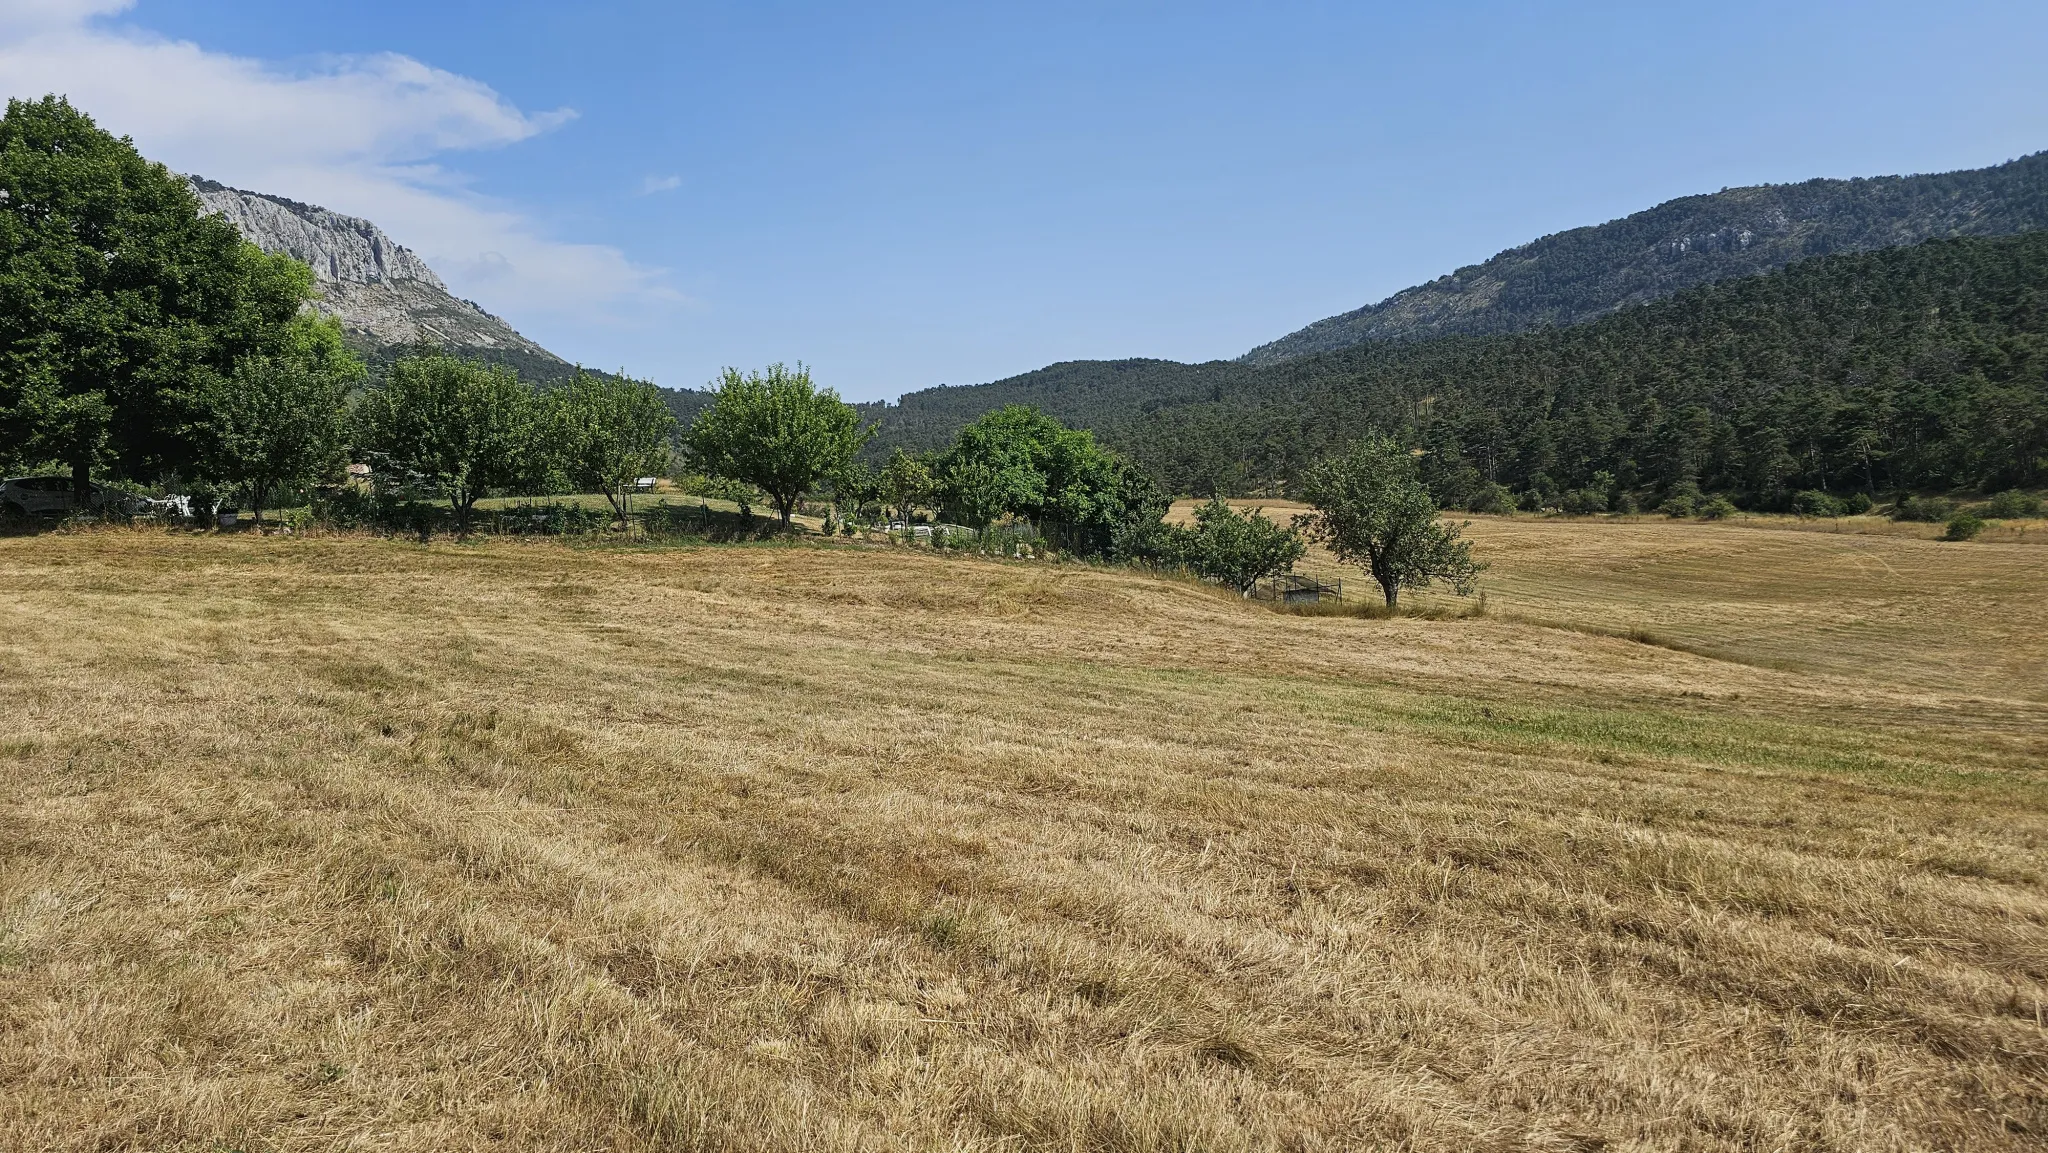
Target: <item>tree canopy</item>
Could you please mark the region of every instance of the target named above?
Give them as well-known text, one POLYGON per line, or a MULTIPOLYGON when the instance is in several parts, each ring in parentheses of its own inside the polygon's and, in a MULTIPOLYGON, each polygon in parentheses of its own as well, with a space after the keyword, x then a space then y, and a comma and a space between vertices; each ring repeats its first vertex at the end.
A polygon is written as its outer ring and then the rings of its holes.
POLYGON ((1163 491, 1127 459, 1100 447, 1091 431, 1072 429, 1033 407, 1012 405, 987 414, 961 430, 953 446, 941 456, 937 472, 948 505, 982 526, 1004 515, 1025 516, 1080 551, 1115 553, 1137 525, 1157 521, 1169 503, 1163 491))
MULTIPOLYGON (((242 357, 229 377, 209 384, 201 399, 208 419, 200 434, 200 471, 209 479, 226 482, 244 491, 260 526, 263 511, 280 493, 323 480, 337 478, 346 462, 344 414, 348 392, 362 377, 361 365, 348 356, 322 357, 328 342, 307 337, 283 354, 242 357)), ((319 323, 301 318, 308 328, 319 323)))
POLYGON ((1248 594, 1258 581, 1290 571, 1306 552, 1306 544, 1299 530, 1267 518, 1260 509, 1239 510, 1217 497, 1195 511, 1193 527, 1177 529, 1175 542, 1168 546, 1173 557, 1186 567, 1241 594, 1248 594))
POLYGON ((554 450, 567 481, 580 490, 604 492, 616 515, 625 516, 625 492, 640 477, 665 473, 677 422, 660 390, 650 383, 633 380, 623 374, 608 376, 579 371, 565 386, 547 395, 556 421, 554 450))
POLYGON ((114 138, 60 97, 10 101, 0 124, 0 417, 0 456, 16 462, 61 461, 82 491, 94 469, 109 468, 135 478, 178 468, 196 456, 191 430, 207 421, 204 405, 243 357, 288 353, 291 323, 311 291, 311 270, 289 258, 263 254, 224 220, 201 215, 197 199, 181 179, 141 156, 127 138, 114 138))
POLYGON ((688 444, 708 473, 750 483, 767 493, 783 524, 788 527, 797 502, 823 480, 845 469, 869 435, 854 409, 840 400, 835 391, 817 388, 803 364, 792 370, 778 363, 761 372, 743 373, 728 367, 713 390, 710 403, 697 417, 688 434, 688 444))
POLYGON ((512 369, 430 353, 402 358, 392 364, 384 381, 367 390, 355 409, 355 445, 393 478, 445 490, 453 507, 458 531, 468 533, 476 501, 495 491, 540 488, 553 461, 542 402, 512 369))
POLYGON ((1508 335, 1373 344, 1261 366, 1237 362, 1183 365, 1160 361, 1072 362, 988 385, 917 392, 882 410, 878 449, 940 445, 957 429, 1004 405, 1032 404, 1141 462, 1172 491, 1199 495, 1295 491, 1313 463, 1371 432, 1426 450, 1420 474, 1444 507, 1483 507, 1504 490, 1539 505, 1556 504, 1608 472, 1614 491, 1650 502, 1687 483, 1762 507, 1785 507, 1801 489, 1882 495, 1902 489, 2035 487, 2048 482, 2048 230, 2005 238, 1936 240, 1908 247, 1811 259, 1771 273, 1715 283, 1583 324, 1508 335))
POLYGON ((1462 595, 1469 594, 1483 565, 1471 559, 1469 542, 1460 539, 1460 528, 1439 522, 1437 505, 1419 479, 1413 456, 1390 437, 1372 436, 1360 440, 1343 453, 1319 462, 1309 469, 1303 495, 1316 511, 1303 519, 1309 533, 1342 560, 1365 569, 1379 585, 1388 608, 1396 608, 1402 588, 1425 588, 1441 578, 1462 595))

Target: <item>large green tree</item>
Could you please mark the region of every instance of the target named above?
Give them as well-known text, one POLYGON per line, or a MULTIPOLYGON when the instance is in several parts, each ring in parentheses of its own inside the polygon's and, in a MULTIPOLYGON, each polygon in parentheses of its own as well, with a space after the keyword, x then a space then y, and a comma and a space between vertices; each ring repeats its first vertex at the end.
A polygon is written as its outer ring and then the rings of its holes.
POLYGON ((1157 522, 1168 504, 1165 494, 1132 462, 1099 446, 1091 432, 1073 429, 1031 406, 1011 405, 986 414, 962 429, 953 447, 941 458, 939 470, 947 497, 964 514, 984 524, 1006 514, 1028 517, 1072 547, 1093 553, 1115 554, 1132 535, 1157 522))
POLYGON ((60 461, 82 493, 97 468, 138 476, 189 469, 195 462, 194 433, 209 424, 204 405, 242 357, 284 352, 290 324, 311 292, 311 270, 287 258, 267 255, 241 239, 231 223, 205 215, 185 181, 142 157, 128 139, 113 137, 60 97, 10 101, 0 124, 0 456, 19 462, 60 461))
POLYGON ((207 423, 198 433, 198 470, 203 476, 238 487, 250 502, 257 525, 263 524, 263 511, 282 493, 338 475, 346 461, 344 416, 347 396, 364 375, 361 364, 340 345, 338 326, 302 316, 296 324, 307 330, 283 354, 245 356, 228 377, 210 382, 201 396, 207 423))
POLYGON ((558 457, 566 478, 580 490, 602 490, 622 522, 627 513, 626 494, 637 478, 666 472, 677 423, 659 389, 651 383, 579 371, 566 386, 548 394, 555 413, 558 457))
POLYGON ((468 534, 476 501, 494 492, 535 489, 544 483, 553 463, 548 421, 539 397, 510 368, 436 354, 416 354, 394 361, 382 383, 367 390, 354 410, 356 448, 394 478, 444 491, 452 504, 459 533, 468 534))
POLYGON ((1419 478, 1415 457, 1392 438, 1371 435, 1355 443, 1342 454, 1319 462, 1308 470, 1302 494, 1316 511, 1301 520, 1311 537, 1324 543, 1340 560, 1363 567, 1380 586, 1387 607, 1395 608, 1402 588, 1426 588, 1438 579, 1448 582, 1460 596, 1470 593, 1484 565, 1473 560, 1459 527, 1440 522, 1437 505, 1419 478))
POLYGON ((822 480, 843 472, 872 431, 862 425, 855 410, 829 389, 818 389, 803 364, 791 369, 776 363, 763 372, 743 373, 728 367, 713 389, 711 402, 697 417, 688 433, 688 444, 709 474, 751 483, 767 494, 786 529, 799 500, 822 480))

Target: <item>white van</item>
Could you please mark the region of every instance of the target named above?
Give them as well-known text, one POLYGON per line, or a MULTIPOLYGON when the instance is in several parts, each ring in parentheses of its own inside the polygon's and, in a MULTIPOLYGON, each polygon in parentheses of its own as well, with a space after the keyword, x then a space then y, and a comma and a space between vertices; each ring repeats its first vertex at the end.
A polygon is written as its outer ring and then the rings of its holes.
POLYGON ((19 518, 65 517, 83 509, 94 511, 111 510, 130 515, 147 512, 150 502, 124 492, 94 483, 89 484, 85 503, 81 505, 71 478, 67 476, 34 476, 0 480, 0 516, 19 518))

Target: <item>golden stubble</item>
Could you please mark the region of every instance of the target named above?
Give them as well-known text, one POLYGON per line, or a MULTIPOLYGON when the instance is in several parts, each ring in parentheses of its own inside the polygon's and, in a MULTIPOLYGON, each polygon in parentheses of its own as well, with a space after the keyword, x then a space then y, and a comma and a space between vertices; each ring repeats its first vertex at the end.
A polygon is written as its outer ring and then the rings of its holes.
POLYGON ((2048 709, 2019 693, 1739 663, 1512 620, 1312 619, 1280 616, 1191 583, 1073 567, 967 561, 890 548, 573 549, 547 543, 448 547, 359 539, 218 539, 107 533, 0 542, 0 775, 0 1147, 74 1149, 662 1149, 2035 1148, 2048 1130, 2048 858, 2043 848, 2048 709))

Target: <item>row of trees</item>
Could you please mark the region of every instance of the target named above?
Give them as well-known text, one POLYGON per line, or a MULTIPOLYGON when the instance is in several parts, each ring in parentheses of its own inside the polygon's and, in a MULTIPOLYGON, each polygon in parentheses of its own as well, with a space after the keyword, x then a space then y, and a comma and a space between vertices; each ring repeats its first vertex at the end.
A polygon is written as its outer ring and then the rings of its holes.
POLYGON ((710 477, 765 494, 786 527, 804 496, 829 489, 843 508, 883 503, 907 520, 921 507, 984 528, 1004 519, 1025 519, 1067 551, 1184 565, 1238 589, 1293 565, 1311 534, 1370 569, 1392 602, 1399 588, 1446 576, 1463 587, 1473 569, 1454 531, 1443 535, 1408 455, 1379 440, 1318 466, 1308 487, 1319 513, 1290 527, 1213 503, 1186 530, 1163 525, 1169 495, 1132 461, 1033 407, 1009 404, 965 426, 946 449, 917 456, 899 451, 877 470, 858 458, 875 429, 801 365, 745 374, 728 368, 685 432, 652 383, 581 371, 562 386, 536 390, 511 369, 417 349, 372 380, 335 323, 310 313, 311 269, 248 245, 226 220, 205 216, 187 184, 59 99, 11 101, 0 123, 0 468, 58 464, 84 497, 96 473, 229 489, 256 514, 341 477, 349 462, 368 463, 386 493, 447 500, 459 532, 468 532, 478 500, 495 493, 604 492, 620 517, 635 479, 666 472, 678 450, 710 477))

